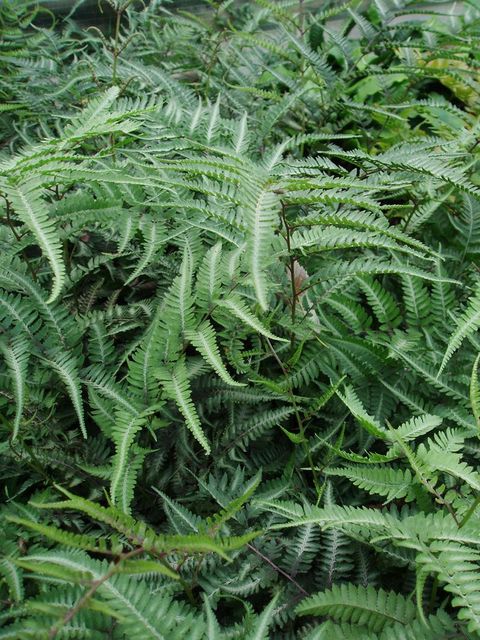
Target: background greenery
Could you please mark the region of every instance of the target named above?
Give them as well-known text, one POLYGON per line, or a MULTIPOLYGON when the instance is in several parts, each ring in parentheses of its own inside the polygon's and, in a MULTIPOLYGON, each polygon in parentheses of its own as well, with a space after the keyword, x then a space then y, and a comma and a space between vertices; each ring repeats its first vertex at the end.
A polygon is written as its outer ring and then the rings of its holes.
POLYGON ((11 0, 0 4, 0 198, 0 381, 2 528, 0 638, 240 639, 412 640, 480 637, 479 432, 480 279, 479 68, 480 4, 472 0, 458 13, 408 0, 329 2, 210 2, 210 14, 191 14, 161 2, 139 5, 111 0, 112 29, 86 28, 33 2, 11 0))

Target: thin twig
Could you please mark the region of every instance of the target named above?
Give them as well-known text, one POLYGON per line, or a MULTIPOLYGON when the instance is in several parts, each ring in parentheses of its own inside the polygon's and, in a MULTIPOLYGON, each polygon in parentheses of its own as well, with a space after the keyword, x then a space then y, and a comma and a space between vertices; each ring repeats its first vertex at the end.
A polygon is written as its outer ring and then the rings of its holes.
POLYGON ((282 569, 277 565, 269 558, 262 553, 255 547, 251 544, 247 542, 247 547, 256 554, 270 566, 278 573, 282 575, 290 581, 303 595, 308 596, 309 594, 294 578, 282 569))

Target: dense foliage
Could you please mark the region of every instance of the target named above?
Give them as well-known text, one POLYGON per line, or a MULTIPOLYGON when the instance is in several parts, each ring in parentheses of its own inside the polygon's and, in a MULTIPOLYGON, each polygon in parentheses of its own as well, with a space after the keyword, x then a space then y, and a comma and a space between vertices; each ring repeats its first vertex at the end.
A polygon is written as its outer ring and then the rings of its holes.
POLYGON ((480 637, 480 274, 480 124, 480 5, 477 0, 449 5, 398 0, 210 2, 210 13, 189 14, 159 0, 146 5, 110 0, 113 29, 81 28, 71 15, 59 18, 29 0, 4 0, 0 5, 0 246, 0 388, 2 508, 0 639, 161 639, 442 640, 480 637))

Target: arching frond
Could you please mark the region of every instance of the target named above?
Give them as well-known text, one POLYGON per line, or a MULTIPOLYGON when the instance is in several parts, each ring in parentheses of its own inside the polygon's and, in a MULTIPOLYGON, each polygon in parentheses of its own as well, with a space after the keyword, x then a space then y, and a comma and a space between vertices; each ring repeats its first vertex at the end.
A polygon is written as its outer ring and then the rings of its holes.
POLYGON ((465 339, 470 335, 477 330, 480 325, 480 288, 478 285, 476 291, 470 299, 466 308, 462 315, 457 321, 457 327, 451 336, 439 370, 439 375, 442 373, 451 357, 459 348, 465 339))

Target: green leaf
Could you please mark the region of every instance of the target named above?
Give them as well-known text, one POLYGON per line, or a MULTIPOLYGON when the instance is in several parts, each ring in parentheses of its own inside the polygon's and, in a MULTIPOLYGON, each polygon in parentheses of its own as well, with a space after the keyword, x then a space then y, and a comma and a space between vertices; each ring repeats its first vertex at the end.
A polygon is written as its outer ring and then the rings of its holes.
POLYGON ((208 455, 211 451, 210 446, 206 438, 203 430, 195 407, 191 397, 191 390, 184 358, 180 358, 171 370, 165 367, 158 370, 157 375, 166 393, 176 404, 180 412, 184 418, 187 426, 208 455))
POLYGON ((415 605, 403 595, 391 591, 387 592, 382 589, 377 590, 371 586, 366 587, 350 584, 334 585, 331 589, 305 599, 297 608, 298 615, 305 615, 328 616, 338 622, 348 622, 357 625, 362 625, 374 632, 379 632, 388 624, 398 623, 406 624, 413 620, 416 614, 415 605))
POLYGON ((277 603, 279 598, 279 593, 269 603, 258 617, 253 626, 253 628, 246 638, 246 640, 268 640, 269 634, 269 627, 272 621, 277 603))
POLYGON ((212 325, 207 320, 194 331, 189 331, 185 332, 186 338, 191 341, 207 362, 216 372, 225 383, 234 386, 245 386, 245 383, 238 382, 233 379, 226 369, 224 364, 221 358, 215 335, 215 331, 212 325))
POLYGON ((480 388, 479 377, 478 373, 480 360, 480 354, 478 354, 473 367, 471 376, 470 385, 470 402, 472 409, 473 414, 476 421, 477 427, 480 431, 480 388))
POLYGON ((284 427, 280 426, 281 429, 292 443, 296 444, 300 444, 307 441, 304 435, 291 432, 284 428, 284 427))
POLYGON ((230 312, 244 323, 249 326, 262 335, 270 339, 287 342, 287 340, 279 337, 270 332, 260 321, 257 317, 252 314, 245 304, 242 299, 237 296, 231 296, 228 298, 218 301, 218 305, 223 308, 230 311, 230 312))
POLYGON ((68 353, 56 353, 52 358, 43 360, 53 368, 66 386, 69 395, 77 415, 81 430, 84 438, 87 438, 87 434, 84 416, 84 410, 82 397, 81 384, 78 369, 78 364, 75 358, 68 353))
POLYGON ((173 579, 179 580, 179 575, 167 566, 158 561, 143 559, 130 559, 121 562, 118 569, 119 573, 123 573, 131 575, 138 574, 142 575, 147 574, 161 574, 173 579))
POLYGON ((28 343, 22 336, 14 340, 11 344, 7 344, 0 340, 0 350, 3 354, 7 365, 10 371, 14 393, 16 407, 12 433, 12 442, 18 435, 24 407, 26 394, 26 374, 29 357, 29 348, 28 343))
POLYGON ((2 187, 11 203, 16 214, 32 233, 35 239, 49 263, 53 273, 53 284, 47 303, 51 303, 59 297, 65 281, 65 266, 63 260, 61 242, 52 220, 49 216, 48 208, 42 197, 42 189, 37 181, 33 180, 26 183, 2 187))
POLYGON ((451 357, 459 348, 464 340, 466 338, 474 332, 480 327, 480 285, 477 285, 475 293, 471 297, 463 314, 457 321, 457 327, 450 339, 441 364, 438 374, 440 376, 451 357))
POLYGON ((246 190, 244 197, 247 206, 244 214, 247 227, 247 262, 258 302, 263 310, 268 310, 268 288, 266 272, 267 261, 270 260, 270 251, 274 240, 275 229, 279 223, 279 197, 261 184, 252 192, 246 190))

